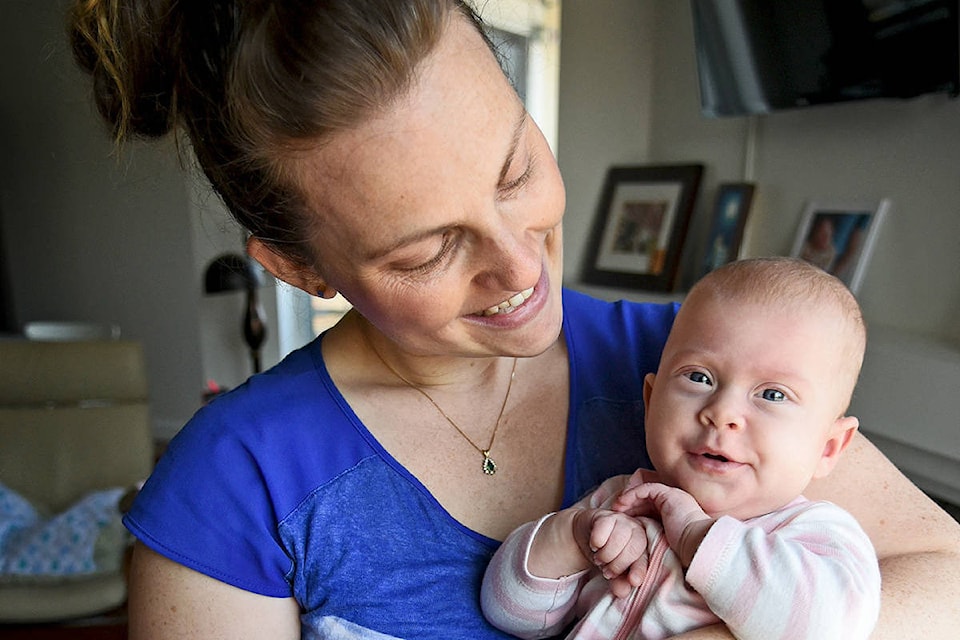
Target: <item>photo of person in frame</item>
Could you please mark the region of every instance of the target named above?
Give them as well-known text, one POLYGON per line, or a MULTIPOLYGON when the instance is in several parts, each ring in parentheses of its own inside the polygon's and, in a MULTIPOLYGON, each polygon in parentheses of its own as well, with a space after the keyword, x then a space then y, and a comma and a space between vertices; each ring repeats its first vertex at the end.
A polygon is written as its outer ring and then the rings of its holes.
POLYGON ((842 213, 824 212, 815 214, 810 226, 799 256, 806 261, 811 263, 836 276, 849 286, 852 280, 853 274, 862 253, 863 243, 873 215, 868 212, 846 212, 842 213))

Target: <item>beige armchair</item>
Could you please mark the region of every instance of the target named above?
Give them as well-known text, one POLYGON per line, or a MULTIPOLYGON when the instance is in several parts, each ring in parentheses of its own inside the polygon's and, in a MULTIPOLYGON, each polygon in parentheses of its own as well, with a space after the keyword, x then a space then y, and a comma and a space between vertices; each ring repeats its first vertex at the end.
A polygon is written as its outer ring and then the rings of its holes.
MULTIPOLYGON (((146 376, 141 345, 137 342, 118 340, 71 342, 41 342, 25 340, 0 341, 0 483, 50 513, 57 514, 93 491, 117 487, 130 488, 147 477, 153 466, 153 444, 149 425, 146 376)), ((49 622, 90 615, 117 608, 125 602, 126 588, 122 562, 116 562, 117 570, 82 576, 50 577, 0 576, 0 623, 49 622)))

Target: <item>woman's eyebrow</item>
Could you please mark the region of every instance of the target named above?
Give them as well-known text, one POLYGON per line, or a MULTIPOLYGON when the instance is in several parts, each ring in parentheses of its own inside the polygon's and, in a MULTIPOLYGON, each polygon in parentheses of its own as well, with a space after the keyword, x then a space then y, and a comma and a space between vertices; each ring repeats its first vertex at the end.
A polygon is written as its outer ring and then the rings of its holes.
POLYGON ((445 232, 450 228, 449 223, 438 227, 418 230, 406 236, 397 239, 388 246, 380 247, 367 252, 363 259, 370 261, 380 259, 403 247, 445 232))

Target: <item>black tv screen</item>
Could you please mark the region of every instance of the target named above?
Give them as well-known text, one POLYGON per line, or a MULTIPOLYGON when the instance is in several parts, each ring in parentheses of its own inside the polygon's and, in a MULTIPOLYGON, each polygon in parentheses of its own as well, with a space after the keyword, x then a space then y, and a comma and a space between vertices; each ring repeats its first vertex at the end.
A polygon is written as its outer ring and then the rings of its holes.
POLYGON ((960 22, 958 18, 958 0, 691 0, 702 113, 708 116, 737 116, 837 102, 877 98, 910 98, 929 93, 945 93, 956 97, 960 91, 960 22))

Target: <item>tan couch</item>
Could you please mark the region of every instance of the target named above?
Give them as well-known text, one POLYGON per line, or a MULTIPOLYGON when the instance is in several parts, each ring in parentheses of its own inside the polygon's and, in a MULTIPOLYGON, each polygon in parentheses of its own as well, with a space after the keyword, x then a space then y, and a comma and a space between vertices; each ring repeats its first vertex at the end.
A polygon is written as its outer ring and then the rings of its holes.
MULTIPOLYGON (((129 341, 45 342, 9 340, 0 342, 0 482, 49 513, 59 513, 93 491, 116 487, 131 487, 146 478, 153 466, 153 448, 148 412, 146 375, 141 344, 129 341)), ((120 568, 109 573, 85 577, 0 577, 0 622, 33 622, 61 620, 107 611, 122 605, 127 595, 122 563, 116 563, 120 568)))

